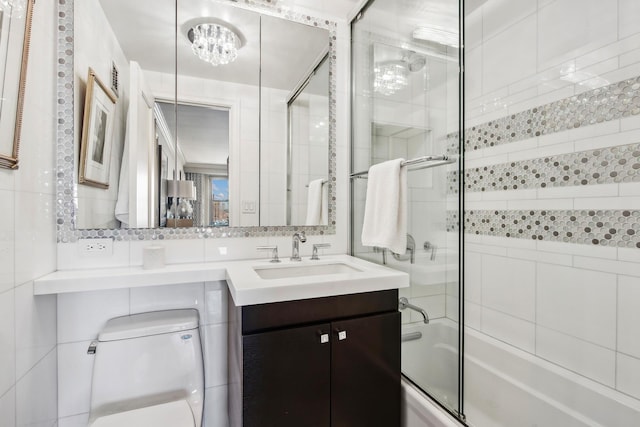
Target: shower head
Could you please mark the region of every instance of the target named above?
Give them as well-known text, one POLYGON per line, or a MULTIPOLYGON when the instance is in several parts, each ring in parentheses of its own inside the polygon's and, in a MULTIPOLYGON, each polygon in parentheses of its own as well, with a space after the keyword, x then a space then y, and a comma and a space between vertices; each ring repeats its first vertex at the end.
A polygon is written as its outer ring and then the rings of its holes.
POLYGON ((413 51, 407 51, 403 59, 408 65, 409 71, 413 72, 417 72, 421 70, 425 67, 426 63, 426 57, 413 51))

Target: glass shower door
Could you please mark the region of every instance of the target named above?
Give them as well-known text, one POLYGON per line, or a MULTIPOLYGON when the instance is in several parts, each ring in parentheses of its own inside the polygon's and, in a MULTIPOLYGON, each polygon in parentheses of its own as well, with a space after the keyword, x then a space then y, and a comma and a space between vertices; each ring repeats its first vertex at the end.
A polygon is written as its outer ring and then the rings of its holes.
POLYGON ((460 148, 459 140, 460 118, 460 77, 458 35, 459 4, 456 0, 415 1, 375 0, 368 3, 352 24, 352 79, 353 84, 352 115, 352 255, 410 273, 411 287, 400 290, 403 329, 402 370, 404 376, 455 415, 462 414, 460 381, 461 373, 460 355, 461 337, 459 324, 460 204, 458 184, 460 148), (361 238, 367 180, 365 172, 371 165, 400 157, 407 161, 408 206, 407 249, 403 254, 391 253, 388 249, 362 246, 361 238))

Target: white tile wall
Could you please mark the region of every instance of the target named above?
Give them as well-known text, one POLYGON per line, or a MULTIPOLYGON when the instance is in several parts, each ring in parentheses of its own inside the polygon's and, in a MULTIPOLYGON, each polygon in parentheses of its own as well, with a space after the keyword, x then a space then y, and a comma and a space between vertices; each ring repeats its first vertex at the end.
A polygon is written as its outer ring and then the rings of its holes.
POLYGON ((129 314, 129 289, 120 289, 100 292, 58 294, 58 344, 90 340, 97 338, 97 333, 110 318, 129 314))
POLYGON ((33 282, 31 281, 16 287, 15 292, 16 364, 16 376, 20 378, 56 346, 56 297, 52 295, 37 297, 33 297, 33 282))
POLYGON ((57 384, 56 366, 57 360, 55 347, 51 351, 17 382, 16 387, 16 426, 51 426, 55 419, 51 416, 56 414, 57 406, 56 392, 57 384))
POLYGON ((618 2, 619 8, 619 28, 618 30, 620 39, 638 33, 637 24, 637 20, 640 19, 640 4, 633 0, 621 0, 618 2))
POLYGON ((521 21, 516 25, 510 27, 492 38, 485 41, 483 47, 483 59, 482 63, 483 75, 483 92, 487 93, 500 88, 507 84, 514 83, 524 77, 530 76, 536 72, 536 58, 529 53, 535 50, 536 38, 536 16, 531 16, 521 21))
POLYGON ((4 427, 27 426, 51 426, 57 418, 56 373, 56 312, 55 297, 41 298, 32 296, 32 280, 56 269, 54 181, 56 109, 55 92, 56 14, 54 10, 55 2, 39 2, 34 9, 31 48, 28 65, 18 170, 0 170, 0 195, 2 202, 0 217, 0 425, 4 427))
POLYGON ((610 274, 554 265, 538 264, 537 271, 536 320, 538 324, 611 349, 615 349, 616 337, 616 278, 614 274, 610 274))
POLYGON ((87 350, 92 340, 69 343, 59 343, 58 348, 58 414, 61 419, 65 417, 88 413, 90 405, 91 375, 94 357, 87 355, 87 350))
POLYGON ((638 339, 638 325, 640 325, 640 278, 628 276, 618 276, 618 294, 617 301, 618 305, 617 318, 617 350, 640 359, 640 339, 638 339))
POLYGON ((615 386, 616 353, 613 351, 546 328, 538 326, 536 330, 536 354, 541 357, 575 372, 611 387, 615 386))
POLYGON ((506 262, 505 258, 484 254, 482 270, 482 301, 483 305, 525 320, 534 321, 535 317, 535 266, 533 262, 518 260, 510 260, 506 262), (519 278, 514 281, 514 277, 519 278))
POLYGON ((12 388, 3 395, 0 395, 0 419, 4 423, 2 424, 8 426, 15 426, 15 410, 16 406, 15 401, 15 388, 12 388))
POLYGON ((486 308, 483 308, 481 313, 482 331, 487 334, 493 337, 529 352, 535 352, 535 324, 503 313, 486 308))
POLYGON ((621 391, 630 395, 640 400, 640 359, 630 357, 621 353, 617 353, 617 375, 616 379, 617 383, 617 388, 621 391))
MULTIPOLYGON (((637 249, 632 249, 471 235, 467 234, 465 248, 466 324, 560 366, 639 399, 637 371, 640 354, 639 337, 640 261, 637 249)), ((488 0, 472 12, 466 23, 467 36, 466 69, 466 128, 564 98, 590 89, 639 75, 640 49, 640 4, 633 0, 556 0, 535 2, 488 0)), ((465 167, 490 167, 495 164, 635 143, 639 138, 640 118, 633 116, 546 135, 468 153, 465 167)), ((636 183, 599 185, 465 194, 468 209, 638 209, 636 183)))
POLYGON ((0 347, 0 394, 4 393, 12 387, 15 383, 15 364, 16 358, 15 345, 14 292, 13 289, 0 294, 0 342, 3 344, 0 347))

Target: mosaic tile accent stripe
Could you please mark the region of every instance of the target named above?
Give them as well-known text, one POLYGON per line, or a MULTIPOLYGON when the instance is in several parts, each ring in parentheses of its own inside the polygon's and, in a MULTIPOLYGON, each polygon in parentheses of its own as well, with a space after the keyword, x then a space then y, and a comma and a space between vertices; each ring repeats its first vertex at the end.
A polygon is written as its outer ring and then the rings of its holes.
MULTIPOLYGON (((478 168, 465 169, 465 191, 476 192, 571 186, 578 186, 599 184, 640 182, 640 143, 586 151, 516 162, 505 163, 478 168)), ((449 185, 449 191, 455 187, 449 185)))
MULTIPOLYGON (((465 233, 503 237, 551 241, 591 245, 607 246, 627 248, 640 248, 640 210, 497 210, 465 211, 464 226, 465 233)), ((447 219, 447 231, 456 231, 450 228, 449 215, 453 218, 456 212, 448 213, 447 219)))
MULTIPOLYGON (((540 106, 476 126, 465 129, 465 150, 472 151, 496 146, 530 138, 595 124, 640 114, 640 76, 636 77, 591 90, 575 96, 540 106)), ((457 139, 459 134, 450 134, 448 139, 457 139)))
POLYGON ((457 211, 453 211, 449 210, 448 212, 447 210, 446 221, 446 231, 449 232, 458 232, 460 227, 459 226, 459 212, 457 211))
MULTIPOLYGON (((305 230, 308 235, 335 234, 336 212, 329 204, 329 226, 271 226, 211 228, 207 227, 143 229, 97 229, 77 230, 75 221, 77 197, 77 187, 74 174, 74 64, 74 24, 73 20, 74 0, 58 0, 57 67, 57 122, 56 207, 57 242, 62 243, 76 242, 79 238, 109 237, 119 241, 239 237, 288 236, 299 230, 305 230)), ((329 184, 328 193, 334 207, 336 200, 336 64, 337 23, 290 11, 287 7, 277 7, 277 0, 248 0, 235 6, 265 13, 300 23, 329 30, 329 72, 330 76, 329 97, 329 184)), ((210 0, 215 3, 225 3, 229 0, 210 0)))

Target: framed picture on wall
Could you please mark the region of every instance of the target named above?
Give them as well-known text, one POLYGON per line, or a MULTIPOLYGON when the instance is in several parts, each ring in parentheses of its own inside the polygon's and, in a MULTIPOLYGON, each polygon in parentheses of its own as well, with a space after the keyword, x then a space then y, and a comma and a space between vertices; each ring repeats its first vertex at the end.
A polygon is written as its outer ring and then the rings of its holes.
POLYGON ((26 0, 13 4, 9 2, 0 2, 0 168, 18 169, 18 157, 21 132, 28 57, 29 52, 34 0, 26 0))
POLYGON ((90 68, 87 81, 80 155, 79 183, 105 189, 109 188, 110 161, 113 142, 113 127, 115 112, 116 98, 95 74, 94 70, 90 68))

